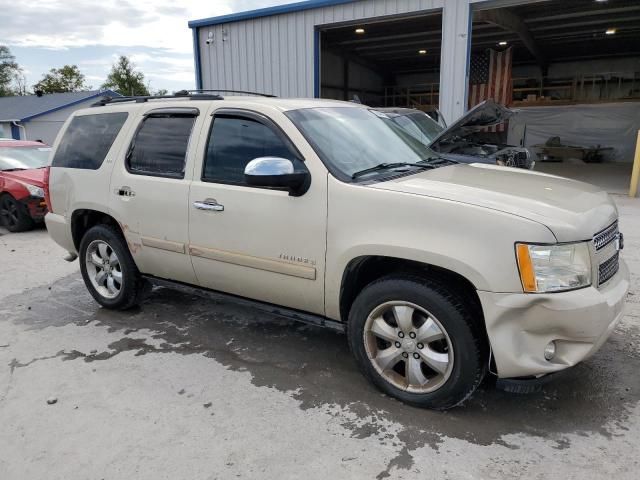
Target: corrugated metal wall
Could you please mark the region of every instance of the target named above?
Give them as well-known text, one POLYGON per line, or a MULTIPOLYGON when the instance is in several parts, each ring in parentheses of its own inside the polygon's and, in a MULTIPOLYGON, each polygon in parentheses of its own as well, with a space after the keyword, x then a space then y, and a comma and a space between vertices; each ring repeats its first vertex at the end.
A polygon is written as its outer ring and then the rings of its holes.
POLYGON ((214 88, 259 91, 285 97, 314 97, 314 67, 315 31, 317 26, 354 21, 376 17, 408 15, 443 9, 443 29, 441 67, 441 109, 446 118, 455 119, 465 111, 466 101, 466 77, 470 22, 470 4, 483 2, 488 5, 523 3, 525 0, 499 0, 487 2, 483 0, 364 0, 354 2, 210 26, 198 27, 198 33, 201 64, 202 88, 214 88))

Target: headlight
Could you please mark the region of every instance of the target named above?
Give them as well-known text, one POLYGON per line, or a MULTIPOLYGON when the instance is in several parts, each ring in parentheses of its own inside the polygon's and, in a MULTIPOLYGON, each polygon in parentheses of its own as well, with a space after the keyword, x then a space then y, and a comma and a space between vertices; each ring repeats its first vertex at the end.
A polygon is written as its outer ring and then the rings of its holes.
POLYGON ((534 292, 539 293, 564 291, 584 287, 591 285, 591 265, 589 249, 587 242, 580 243, 549 245, 534 245, 520 243, 516 244, 516 250, 518 266, 524 292, 534 292))
POLYGON ((30 184, 24 183, 23 185, 26 187, 32 197, 44 198, 45 194, 44 195, 44 190, 41 188, 30 184))

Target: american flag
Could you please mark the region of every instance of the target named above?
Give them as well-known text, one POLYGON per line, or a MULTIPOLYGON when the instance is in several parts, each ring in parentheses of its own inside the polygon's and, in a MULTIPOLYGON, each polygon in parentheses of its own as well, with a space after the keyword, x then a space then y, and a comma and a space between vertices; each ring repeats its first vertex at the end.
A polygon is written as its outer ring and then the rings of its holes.
MULTIPOLYGON (((498 51, 490 49, 479 55, 472 55, 470 63, 470 81, 469 108, 470 108, 485 100, 490 98, 499 103, 505 105, 510 105, 512 98, 512 46, 502 51, 498 51)), ((496 127, 491 127, 488 131, 505 131, 505 125, 503 124, 496 127)))

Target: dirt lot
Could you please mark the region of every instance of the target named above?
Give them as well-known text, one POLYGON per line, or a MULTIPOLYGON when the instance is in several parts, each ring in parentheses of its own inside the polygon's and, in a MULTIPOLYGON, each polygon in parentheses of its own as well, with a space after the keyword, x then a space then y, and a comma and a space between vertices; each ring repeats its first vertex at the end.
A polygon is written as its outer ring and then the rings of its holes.
POLYGON ((638 478, 640 427, 640 201, 617 196, 626 243, 624 256, 631 268, 633 286, 628 298, 627 315, 598 355, 568 372, 565 377, 547 386, 541 394, 517 396, 497 391, 490 379, 465 406, 442 414, 408 407, 378 393, 357 372, 343 335, 294 323, 243 308, 157 288, 140 309, 120 314, 98 308, 83 286, 76 264, 62 261, 63 252, 50 241, 44 229, 24 234, 0 234, 0 479, 118 479, 339 478, 544 479, 638 478))

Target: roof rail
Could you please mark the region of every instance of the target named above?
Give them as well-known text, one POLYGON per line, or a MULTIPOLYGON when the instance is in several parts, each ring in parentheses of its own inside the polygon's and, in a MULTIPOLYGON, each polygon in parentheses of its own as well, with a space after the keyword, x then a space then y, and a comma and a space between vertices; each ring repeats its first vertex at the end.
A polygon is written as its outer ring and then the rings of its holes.
POLYGON ((238 90, 216 89, 196 89, 192 90, 184 90, 184 92, 190 93, 194 92, 199 93, 208 93, 212 92, 223 93, 235 93, 239 94, 259 96, 269 98, 277 98, 277 96, 272 94, 268 94, 257 92, 238 90))
POLYGON ((182 90, 170 95, 158 95, 136 96, 131 96, 113 97, 105 96, 100 100, 91 105, 92 107, 103 106, 111 104, 122 103, 127 102, 144 103, 149 100, 162 99, 189 98, 193 100, 223 100, 223 97, 219 95, 212 95, 199 93, 195 90, 192 91, 182 90))

